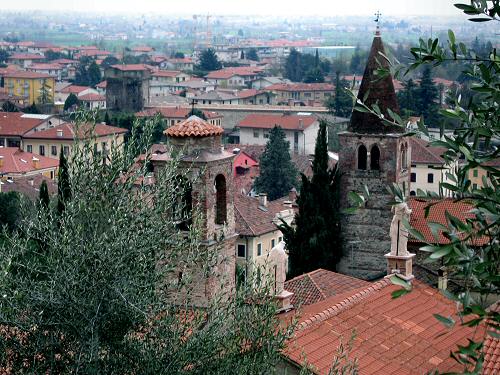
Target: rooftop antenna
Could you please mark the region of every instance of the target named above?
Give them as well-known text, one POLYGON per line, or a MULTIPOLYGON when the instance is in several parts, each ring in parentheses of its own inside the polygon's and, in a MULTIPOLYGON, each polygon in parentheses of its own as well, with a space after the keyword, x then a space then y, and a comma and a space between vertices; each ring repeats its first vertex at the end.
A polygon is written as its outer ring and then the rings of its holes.
POLYGON ((375 13, 376 19, 374 20, 376 23, 376 30, 375 34, 376 36, 380 36, 380 16, 382 15, 379 10, 375 13))

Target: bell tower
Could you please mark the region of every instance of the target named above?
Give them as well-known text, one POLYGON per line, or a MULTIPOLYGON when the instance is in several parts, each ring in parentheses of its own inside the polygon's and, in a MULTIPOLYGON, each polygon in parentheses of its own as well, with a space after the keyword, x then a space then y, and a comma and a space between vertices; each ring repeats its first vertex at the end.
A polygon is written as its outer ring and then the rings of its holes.
MULTIPOLYGON (((339 166, 342 173, 341 184, 341 205, 344 210, 352 205, 348 198, 349 192, 356 192, 364 195, 364 186, 368 188, 370 196, 364 207, 358 209, 354 214, 344 214, 342 227, 343 245, 343 257, 337 267, 337 271, 368 280, 386 275, 386 260, 384 256, 391 247, 389 232, 392 216, 390 203, 393 199, 386 187, 395 183, 408 190, 409 182, 411 153, 409 140, 403 136, 405 128, 387 125, 375 115, 354 110, 352 114, 348 130, 339 134, 340 147, 339 158, 339 166)), ((389 69, 389 64, 385 57, 384 47, 378 26, 374 37, 357 99, 362 101, 369 107, 377 105, 386 118, 390 118, 388 108, 398 114, 399 108, 392 78, 389 74, 381 78, 374 73, 381 68, 389 69)))
POLYGON ((201 220, 202 242, 201 250, 210 255, 210 268, 203 271, 201 266, 195 270, 178 270, 174 278, 182 278, 184 273, 189 273, 192 280, 190 299, 194 305, 203 306, 211 299, 217 297, 226 298, 234 294, 235 272, 235 243, 236 239, 233 194, 233 159, 235 155, 224 150, 222 146, 222 138, 223 129, 219 126, 213 125, 195 115, 170 127, 165 131, 172 155, 162 155, 152 159, 154 164, 170 162, 175 155, 179 161, 178 168, 179 174, 187 178, 190 196, 188 200, 191 207, 198 207, 201 220))

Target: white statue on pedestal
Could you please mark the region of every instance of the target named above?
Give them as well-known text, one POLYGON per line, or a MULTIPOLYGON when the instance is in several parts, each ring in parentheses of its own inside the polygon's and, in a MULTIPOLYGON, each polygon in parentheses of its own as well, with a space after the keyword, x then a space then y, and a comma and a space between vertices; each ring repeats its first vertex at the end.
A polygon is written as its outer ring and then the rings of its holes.
POLYGON ((281 294, 284 290, 284 284, 286 280, 286 274, 288 267, 288 256, 285 251, 285 244, 282 240, 270 251, 269 258, 269 263, 271 270, 271 276, 274 280, 274 291, 275 295, 281 294))
POLYGON ((409 255, 407 248, 408 235, 409 233, 403 223, 403 218, 407 218, 406 219, 409 223, 410 215, 412 211, 408 206, 406 202, 402 202, 393 206, 392 211, 394 214, 391 224, 390 230, 391 244, 391 250, 390 255, 397 256, 405 256, 409 255))

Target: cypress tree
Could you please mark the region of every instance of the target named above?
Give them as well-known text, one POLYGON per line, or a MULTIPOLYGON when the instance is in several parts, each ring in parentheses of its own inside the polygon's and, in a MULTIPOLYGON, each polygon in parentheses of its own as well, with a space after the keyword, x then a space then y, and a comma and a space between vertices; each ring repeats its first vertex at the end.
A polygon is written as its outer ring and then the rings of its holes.
POLYGON ((265 150, 261 156, 260 161, 260 173, 255 182, 255 187, 258 193, 267 193, 270 200, 274 200, 285 196, 296 183, 297 172, 295 167, 292 162, 290 154, 290 144, 286 139, 284 131, 280 127, 276 126, 269 132, 269 138, 265 150))
POLYGON ((43 209, 48 209, 50 203, 50 199, 48 189, 47 184, 45 180, 43 180, 40 186, 39 195, 39 200, 41 207, 45 208, 43 209))
POLYGON ((316 68, 320 68, 320 62, 319 53, 318 49, 316 49, 315 54, 315 66, 316 68))
POLYGON ((436 85, 433 81, 431 73, 431 66, 425 65, 423 70, 421 79, 419 87, 417 91, 418 95, 417 103, 417 107, 420 115, 424 117, 424 121, 430 126, 438 127, 437 122, 439 118, 438 115, 438 111, 439 107, 437 103, 438 98, 439 94, 438 89, 436 85))
POLYGON ((67 161, 62 148, 61 149, 60 154, 58 176, 58 191, 57 212, 61 215, 64 211, 67 203, 71 198, 71 190, 69 178, 69 173, 67 161))
POLYGON ((417 102, 416 98, 417 92, 417 88, 413 80, 409 79, 408 81, 403 83, 403 89, 397 94, 398 100, 399 105, 403 115, 407 116, 411 116, 417 112, 417 102))
POLYGON ((104 119, 105 124, 107 125, 111 125, 111 121, 109 115, 110 114, 106 111, 104 119))
POLYGON ((302 174, 302 183, 299 196, 297 200, 298 212, 295 217, 294 226, 289 225, 283 221, 279 228, 283 232, 289 255, 290 270, 288 277, 294 277, 321 268, 334 270, 341 256, 340 225, 339 196, 340 174, 336 168, 328 169, 328 162, 326 121, 321 121, 318 133, 313 164, 313 176, 311 180, 302 174))

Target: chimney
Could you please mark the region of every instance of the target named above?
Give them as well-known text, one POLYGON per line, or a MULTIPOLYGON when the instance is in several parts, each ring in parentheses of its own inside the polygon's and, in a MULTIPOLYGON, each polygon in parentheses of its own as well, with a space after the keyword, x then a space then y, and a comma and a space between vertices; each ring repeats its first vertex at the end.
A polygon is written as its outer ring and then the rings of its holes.
POLYGON ((33 166, 35 169, 39 169, 40 165, 39 163, 39 159, 34 156, 32 158, 33 166))
POLYGON ((0 167, 3 167, 4 160, 4 156, 0 155, 0 167))
POLYGON ((57 137, 62 137, 63 135, 63 130, 61 129, 57 129, 57 137))
POLYGON ((260 206, 265 207, 267 207, 267 194, 265 193, 261 193, 260 192, 259 197, 260 206))
POLYGON ((442 291, 446 290, 447 288, 447 281, 448 283, 447 274, 447 269, 445 266, 438 268, 438 289, 442 291))

